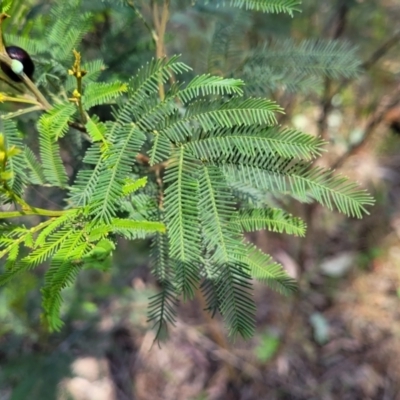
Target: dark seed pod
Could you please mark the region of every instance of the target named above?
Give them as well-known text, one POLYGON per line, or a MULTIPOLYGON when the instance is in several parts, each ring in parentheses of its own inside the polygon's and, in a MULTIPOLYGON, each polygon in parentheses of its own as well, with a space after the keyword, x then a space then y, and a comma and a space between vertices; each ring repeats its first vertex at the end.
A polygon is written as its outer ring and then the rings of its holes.
MULTIPOLYGON (((20 61, 23 65, 23 72, 32 80, 35 67, 33 62, 28 53, 23 49, 17 46, 6 46, 6 51, 10 58, 20 61)), ((21 77, 16 74, 12 71, 11 67, 0 61, 0 66, 3 72, 11 79, 16 82, 20 82, 22 81, 21 77)))

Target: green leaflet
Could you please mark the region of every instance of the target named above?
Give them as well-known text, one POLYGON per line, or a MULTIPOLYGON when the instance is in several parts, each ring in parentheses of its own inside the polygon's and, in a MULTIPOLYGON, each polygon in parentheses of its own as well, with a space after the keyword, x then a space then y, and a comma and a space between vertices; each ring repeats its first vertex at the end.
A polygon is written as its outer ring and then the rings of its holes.
POLYGON ((123 188, 123 196, 127 196, 135 192, 144 187, 147 183, 148 179, 147 177, 145 177, 135 180, 129 178, 127 179, 123 188))
POLYGON ((114 249, 115 251, 115 247, 114 243, 109 240, 105 239, 101 239, 90 252, 85 254, 82 258, 85 262, 92 261, 103 261, 107 259, 111 254, 114 249))
POLYGON ((93 142, 100 142, 101 144, 102 151, 106 151, 108 149, 109 145, 107 140, 106 135, 107 128, 105 124, 100 122, 98 117, 95 115, 90 118, 88 118, 88 120, 86 124, 86 128, 93 142))
POLYGON ((6 0, 2 1, 1 7, 1 11, 2 13, 6 13, 12 6, 13 0, 6 0))

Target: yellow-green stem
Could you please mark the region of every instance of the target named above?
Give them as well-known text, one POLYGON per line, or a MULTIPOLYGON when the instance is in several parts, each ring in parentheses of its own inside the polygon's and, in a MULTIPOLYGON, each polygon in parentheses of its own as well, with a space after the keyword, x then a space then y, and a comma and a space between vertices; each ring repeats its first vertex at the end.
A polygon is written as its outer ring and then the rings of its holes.
POLYGON ((79 94, 78 103, 79 111, 81 115, 81 119, 83 124, 86 124, 87 120, 85 112, 83 108, 82 97, 82 76, 78 76, 77 79, 77 89, 79 94))
POLYGON ((1 119, 5 120, 10 119, 32 112, 42 110, 42 106, 40 105, 35 105, 35 106, 24 108, 14 112, 10 112, 1 116, 1 119))
POLYGON ((54 217, 58 217, 63 215, 70 210, 66 211, 66 210, 55 211, 38 208, 33 207, 28 210, 16 211, 4 212, 0 212, 0 220, 3 219, 13 218, 33 215, 37 216, 54 217))

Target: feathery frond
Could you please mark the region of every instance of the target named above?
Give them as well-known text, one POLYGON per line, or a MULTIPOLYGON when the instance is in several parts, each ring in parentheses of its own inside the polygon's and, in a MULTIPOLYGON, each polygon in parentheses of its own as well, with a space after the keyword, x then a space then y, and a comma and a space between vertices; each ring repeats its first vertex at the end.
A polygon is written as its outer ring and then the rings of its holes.
POLYGON ((250 273, 252 277, 266 284, 271 288, 278 291, 283 294, 289 295, 297 290, 297 284, 295 280, 289 276, 280 264, 273 261, 271 257, 252 245, 247 245, 247 255, 246 262, 250 268, 250 273))
POLYGON ((29 179, 32 184, 41 185, 46 184, 46 180, 43 169, 41 164, 38 160, 36 156, 31 149, 26 146, 24 150, 24 153, 26 165, 29 171, 29 179))
POLYGON ((277 124, 274 112, 281 112, 282 110, 275 102, 262 99, 248 99, 235 98, 223 103, 215 102, 211 104, 205 101, 194 102, 189 105, 183 117, 175 120, 164 128, 160 130, 160 134, 165 135, 171 140, 175 142, 183 142, 192 135, 193 130, 196 125, 201 127, 202 130, 207 131, 213 130, 218 127, 221 128, 228 128, 237 125, 243 125, 248 126, 265 124, 272 125, 277 124))
POLYGON ((83 162, 91 169, 86 169, 85 167, 78 172, 76 180, 70 190, 70 201, 77 206, 87 205, 94 194, 103 166, 101 162, 101 158, 102 154, 98 146, 91 146, 86 153, 83 162))
POLYGON ((276 191, 293 197, 304 202, 309 202, 312 198, 330 209, 334 206, 341 212, 349 216, 361 218, 364 213, 368 213, 365 206, 374 204, 373 198, 364 190, 358 188, 357 184, 350 182, 344 177, 339 175, 335 177, 330 170, 325 170, 320 167, 312 167, 306 163, 297 163, 293 165, 278 159, 274 159, 267 163, 262 163, 264 166, 240 165, 225 165, 223 168, 226 173, 242 182, 255 184, 259 187, 272 192, 276 191))
MULTIPOLYGON (((353 78, 359 75, 361 62, 356 56, 356 48, 347 42, 336 40, 307 40, 297 43, 291 39, 273 42, 263 48, 259 48, 254 50, 253 54, 248 57, 245 64, 247 68, 256 68, 260 69, 269 68, 266 72, 270 71, 283 77, 292 73, 299 74, 299 80, 303 79, 308 76, 326 76, 333 79, 346 78, 353 78)), ((264 80, 267 84, 268 80, 264 80)))
POLYGON ((94 143, 97 142, 101 142, 101 148, 103 152, 109 149, 109 144, 107 140, 106 135, 107 128, 105 124, 99 121, 99 118, 95 115, 91 116, 93 117, 89 117, 86 126, 87 131, 91 138, 94 143))
POLYGON ((138 128, 135 124, 128 124, 115 127, 120 138, 114 138, 113 145, 100 161, 102 165, 92 198, 91 199, 90 212, 94 215, 96 220, 101 221, 109 222, 114 215, 119 204, 120 195, 123 190, 125 179, 129 174, 131 169, 132 161, 142 146, 145 140, 145 135, 138 128))
POLYGON ((48 36, 48 45, 52 51, 52 57, 57 60, 72 59, 72 53, 73 49, 77 48, 85 33, 88 32, 91 26, 91 15, 87 13, 82 13, 79 6, 79 0, 71 0, 67 2, 58 2, 51 11, 51 15, 55 22, 49 31, 48 36))
POLYGON ((321 154, 324 142, 319 139, 292 129, 285 129, 281 131, 275 128, 237 126, 232 128, 219 129, 207 134, 202 134, 200 140, 192 141, 185 145, 188 149, 199 158, 212 159, 226 158, 232 156, 242 156, 243 158, 254 157, 265 157, 278 155, 285 158, 301 158, 307 160, 312 158, 321 154))
POLYGON ((235 338, 238 334, 244 338, 249 338, 254 335, 255 327, 255 306, 253 298, 251 296, 251 291, 252 287, 250 279, 251 277, 249 273, 248 264, 234 263, 220 265, 221 271, 217 284, 218 286, 218 296, 220 300, 220 311, 229 329, 229 334, 235 338))
POLYGON ((298 236, 304 236, 306 231, 306 225, 300 218, 296 218, 280 209, 267 209, 245 209, 238 212, 235 222, 240 225, 245 232, 249 232, 259 230, 266 229, 273 232, 285 233, 298 236))
POLYGON ((320 39, 309 39, 298 42, 292 39, 284 39, 274 38, 265 44, 247 52, 243 51, 240 38, 236 38, 239 28, 233 29, 238 23, 237 19, 231 26, 216 29, 208 57, 210 61, 207 70, 225 76, 233 75, 241 78, 246 82, 245 93, 252 96, 262 96, 278 90, 282 91, 303 93, 318 92, 322 87, 323 80, 326 76, 334 80, 354 78, 360 74, 361 61, 357 54, 357 48, 344 40, 320 39))
POLYGON ((168 239, 166 235, 156 234, 152 244, 151 253, 152 267, 152 271, 161 289, 158 293, 149 299, 148 318, 148 322, 152 324, 156 334, 156 338, 159 339, 163 337, 167 331, 168 324, 175 324, 177 299, 174 284, 173 286, 174 276, 168 258, 168 239))
POLYGON ((165 233, 165 226, 163 223, 154 221, 140 221, 124 219, 114 218, 111 223, 108 227, 109 231, 117 234, 130 240, 139 239, 143 239, 151 235, 153 236, 155 232, 165 233))
POLYGON ((224 78, 216 76, 212 76, 209 74, 195 76, 187 85, 184 89, 180 90, 177 94, 180 100, 187 103, 201 96, 203 97, 212 95, 216 96, 233 95, 243 95, 243 90, 244 82, 238 79, 224 78))
POLYGON ((66 124, 68 112, 64 113, 63 114, 65 118, 64 126, 60 125, 56 117, 57 114, 50 113, 49 115, 43 114, 38 123, 38 127, 40 138, 40 154, 43 166, 43 170, 47 181, 54 186, 65 187, 67 183, 67 176, 60 156, 58 143, 56 141, 57 138, 53 128, 60 128, 59 132, 65 131, 69 127, 66 124))
POLYGON ((234 212, 232 196, 221 173, 218 168, 203 166, 203 173, 199 180, 201 197, 199 202, 201 223, 203 228, 204 245, 212 254, 210 258, 211 262, 218 266, 220 273, 217 278, 216 285, 220 304, 219 309, 227 324, 232 336, 239 334, 245 337, 250 337, 254 329, 254 313, 255 307, 249 291, 251 287, 247 266, 238 261, 239 255, 244 251, 240 242, 240 234, 237 225, 230 223, 234 212))
MULTIPOLYGON (((207 66, 207 71, 214 75, 222 76, 225 77, 230 75, 230 71, 242 63, 244 57, 242 48, 243 44, 246 40, 246 35, 244 34, 249 24, 250 18, 250 14, 244 11, 237 11, 237 12, 232 23, 227 25, 225 21, 217 21, 216 27, 213 35, 208 53, 207 66)), ((246 80, 246 90, 248 83, 246 80)))
POLYGON ((179 74, 190 70, 190 68, 183 63, 178 61, 178 56, 173 56, 167 60, 164 58, 156 60, 153 60, 139 70, 138 74, 129 82, 129 96, 131 100, 131 104, 135 104, 139 105, 152 95, 158 92, 159 84, 161 82, 165 84, 172 76, 172 74, 179 74))
POLYGON ((172 144, 170 140, 164 136, 160 135, 160 133, 156 131, 153 132, 151 151, 150 149, 150 158, 149 162, 151 166, 161 162, 168 159, 171 153, 172 148, 172 144))
MULTIPOLYGON (((217 6, 221 5, 226 6, 228 5, 232 7, 243 8, 247 10, 251 10, 260 11, 268 13, 286 13, 293 17, 294 12, 299 11, 298 7, 302 2, 298 0, 217 0, 217 6)), ((208 4, 210 0, 203 0, 208 4)))
POLYGON ((79 264, 73 262, 76 260, 80 260, 90 247, 85 238, 85 230, 80 230, 76 232, 68 231, 68 236, 63 242, 59 249, 54 255, 51 262, 50 267, 47 271, 45 277, 45 284, 42 290, 44 315, 49 325, 51 330, 59 331, 63 324, 59 315, 62 302, 61 291, 65 287, 70 285, 74 282, 79 271, 79 264))
POLYGON ((87 110, 97 105, 108 103, 120 96, 123 93, 127 91, 127 85, 123 83, 117 81, 110 83, 102 83, 92 82, 87 85, 85 89, 84 94, 83 103, 86 110, 87 110))
POLYGON ((164 181, 171 184, 165 189, 165 219, 167 223, 169 242, 169 258, 174 261, 176 270, 175 274, 177 281, 177 287, 178 291, 183 293, 184 298, 193 297, 195 288, 199 280, 197 265, 200 258, 201 252, 198 211, 197 205, 199 194, 197 176, 199 172, 199 166, 194 159, 185 153, 185 148, 182 146, 176 150, 172 156, 165 175, 164 181))

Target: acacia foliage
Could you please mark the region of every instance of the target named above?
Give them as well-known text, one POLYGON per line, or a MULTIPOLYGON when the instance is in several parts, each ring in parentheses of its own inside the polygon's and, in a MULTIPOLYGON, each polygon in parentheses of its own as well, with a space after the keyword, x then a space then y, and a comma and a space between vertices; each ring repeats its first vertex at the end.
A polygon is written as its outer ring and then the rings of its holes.
MULTIPOLYGON (((244 239, 245 232, 263 229, 301 236, 305 235, 306 227, 302 220, 273 205, 273 197, 290 196, 302 202, 316 201, 331 209, 335 208, 346 215, 360 218, 374 201, 368 194, 346 178, 312 165, 323 150, 324 141, 297 130, 278 126, 276 116, 284 110, 273 101, 260 97, 250 97, 245 94, 245 82, 240 79, 216 76, 209 74, 198 75, 185 84, 179 78, 191 69, 176 56, 149 61, 127 82, 99 80, 104 65, 101 59, 82 63, 78 52, 73 53, 90 25, 91 15, 79 12, 80 1, 58 2, 51 12, 51 24, 46 38, 32 39, 29 46, 38 59, 46 58, 38 70, 37 86, 58 100, 37 117, 39 155, 24 141, 15 120, 32 109, 27 108, 2 115, 2 180, 1 199, 3 204, 16 204, 18 214, 2 213, 1 218, 6 220, 1 229, 0 255, 5 261, 0 284, 6 284, 20 274, 44 263, 49 262, 42 291, 44 319, 52 330, 61 329, 60 309, 62 302, 62 289, 72 284, 82 268, 106 268, 120 236, 131 241, 151 236, 152 271, 160 286, 160 292, 150 300, 149 319, 159 336, 174 319, 178 298, 192 299, 198 287, 203 291, 210 313, 221 313, 231 334, 251 338, 255 327, 255 305, 252 296, 252 279, 256 278, 282 293, 295 291, 296 283, 272 258, 244 239), (66 206, 57 212, 35 208, 24 201, 24 192, 31 185, 64 189, 66 206), (73 180, 68 174, 60 153, 60 140, 68 134, 91 142, 83 158, 84 166, 73 180), (103 123, 92 111, 94 106, 113 103, 113 119, 103 123), (9 219, 17 215, 40 215, 44 219, 38 224, 12 224, 9 219), (49 54, 47 46, 50 42, 56 49, 49 54), (83 77, 75 73, 78 69, 84 71, 83 77)), ((282 0, 273 2, 232 1, 230 5, 277 12, 288 10, 299 2, 282 0)), ((338 68, 335 73, 346 77, 345 68, 338 68)))

